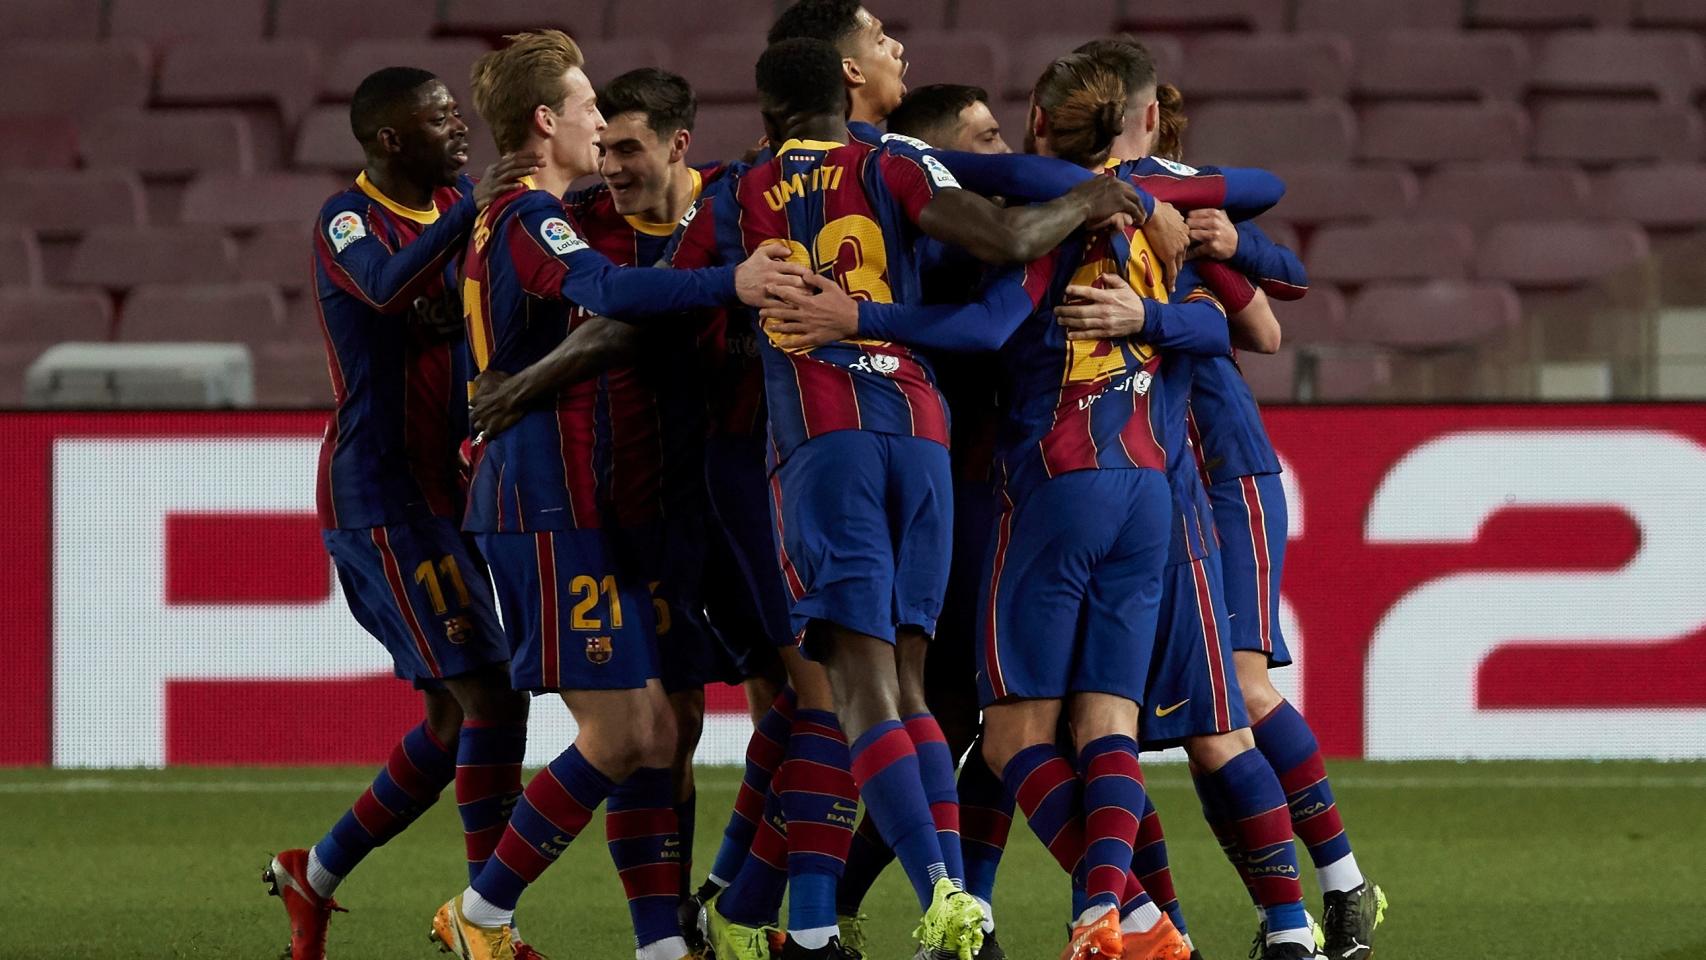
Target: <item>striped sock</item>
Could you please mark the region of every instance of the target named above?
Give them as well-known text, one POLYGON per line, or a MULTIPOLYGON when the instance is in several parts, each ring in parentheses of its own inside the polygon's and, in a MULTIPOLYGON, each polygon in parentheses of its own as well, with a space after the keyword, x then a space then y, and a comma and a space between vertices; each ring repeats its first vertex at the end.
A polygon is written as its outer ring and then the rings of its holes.
POLYGON ((972 749, 961 769, 958 781, 961 811, 962 844, 967 890, 985 903, 992 903, 997 872, 1008 839, 1014 808, 1014 801, 983 759, 980 743, 972 749))
POLYGON ((608 849, 623 886, 639 948, 681 934, 676 920, 681 864, 680 838, 671 799, 673 791, 669 769, 643 766, 609 792, 605 824, 608 849))
POLYGON ((1356 868, 1351 843, 1342 822, 1314 733, 1303 716, 1288 701, 1282 703, 1252 727, 1256 746, 1274 769, 1287 796, 1293 830, 1308 850, 1324 892, 1352 890, 1363 882, 1361 871, 1356 868))
POLYGON ((678 800, 674 806, 680 844, 680 876, 679 899, 686 899, 691 893, 691 881, 693 869, 693 858, 696 829, 696 790, 689 792, 685 799, 678 800))
POLYGON ((1245 869, 1244 858, 1231 818, 1212 789, 1205 781, 1206 775, 1193 772, 1193 784, 1198 794, 1204 818, 1228 862, 1233 868, 1246 889, 1252 903, 1260 908, 1255 889, 1245 869))
POLYGON ((1266 917, 1270 936, 1307 927, 1295 848, 1292 841, 1291 824, 1285 796, 1276 776, 1259 751, 1252 749, 1239 754, 1221 768, 1198 779, 1199 789, 1206 787, 1212 793, 1231 825, 1243 858, 1243 868, 1258 902, 1266 917))
POLYGON ((573 744, 529 781, 491 857, 470 886, 482 899, 500 911, 513 911, 522 892, 550 866, 588 823, 593 813, 615 787, 608 778, 586 761, 573 744))
POLYGON ((1140 879, 1134 872, 1127 870, 1125 877, 1125 883, 1120 899, 1121 930, 1128 933, 1147 932, 1159 921, 1162 913, 1140 879))
POLYGON ((788 928, 793 931, 820 931, 837 927, 837 885, 845 867, 857 814, 857 796, 850 771, 850 751, 835 714, 824 711, 802 709, 797 712, 787 756, 777 774, 778 794, 786 825, 788 845, 788 928))
POLYGON ((961 815, 955 779, 956 762, 937 721, 929 712, 907 716, 902 721, 913 742, 918 759, 920 774, 929 803, 948 875, 963 887, 965 876, 961 839, 961 815))
POLYGON ((526 746, 526 724, 488 724, 468 720, 461 730, 456 757, 455 792, 464 831, 466 856, 470 880, 477 876, 497 845, 521 792, 521 768, 526 746))
POLYGON ((1096 739, 1084 747, 1079 758, 1082 774, 1085 815, 1085 858, 1087 894, 1092 905, 1104 904, 1117 910, 1127 886, 1139 822, 1138 812, 1143 809, 1146 793, 1141 785, 1136 742, 1131 736, 1110 735, 1096 739))
POLYGON ((720 886, 727 886, 734 880, 753 845, 758 826, 764 815, 766 800, 774 773, 782 761, 796 709, 795 695, 791 688, 784 688, 757 724, 747 746, 744 774, 724 836, 711 868, 710 878, 720 886))
MULTIPOLYGON (((1008 792, 1026 816, 1030 828, 1066 873, 1074 878, 1074 887, 1080 886, 1080 864, 1084 850, 1083 803, 1080 780, 1053 744, 1037 744, 1020 751, 1004 767, 1003 780, 1008 792)), ((1075 915, 1084 908, 1075 903, 1075 915)))
POLYGON ((868 811, 906 871, 921 905, 926 908, 932 903, 934 883, 948 875, 913 741, 899 720, 884 720, 870 728, 852 745, 852 772, 868 811))
POLYGON ((839 915, 856 916, 865 897, 882 872, 895 858, 894 852, 886 843, 867 809, 861 817, 853 836, 847 861, 837 892, 837 908, 839 915))
MULTIPOLYGON (((438 741, 424 722, 405 734, 368 788, 313 848, 314 859, 337 881, 348 875, 367 854, 396 836, 417 819, 455 778, 456 766, 454 752, 438 741)), ((315 891, 329 897, 337 882, 327 881, 328 889, 315 891)))
POLYGON ((1167 914, 1182 935, 1188 932, 1171 876, 1167 848, 1160 819, 1151 799, 1146 792, 1132 860, 1132 871, 1138 878, 1142 886, 1153 898, 1158 907, 1167 914))
POLYGON ((772 791, 768 796, 749 853, 736 875, 716 900, 716 908, 725 918, 744 926, 768 926, 777 924, 788 877, 788 841, 779 795, 772 791))

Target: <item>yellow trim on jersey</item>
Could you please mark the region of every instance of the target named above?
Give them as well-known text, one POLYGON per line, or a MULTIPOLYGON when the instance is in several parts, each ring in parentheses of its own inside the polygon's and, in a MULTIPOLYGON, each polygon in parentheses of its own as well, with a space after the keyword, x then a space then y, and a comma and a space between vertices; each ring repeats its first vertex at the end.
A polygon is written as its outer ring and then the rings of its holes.
POLYGON ((795 148, 809 150, 834 150, 848 145, 840 142, 797 139, 791 139, 784 142, 776 151, 776 156, 795 148))
MULTIPOLYGON (((624 218, 632 228, 643 234, 658 237, 671 237, 678 225, 678 221, 658 223, 643 220, 634 216, 624 215, 624 218)), ((692 179, 692 190, 688 203, 689 207, 698 200, 703 188, 703 177, 697 168, 687 167, 692 179)))
POLYGON ((423 225, 429 225, 436 222, 440 214, 436 208, 422 209, 409 208, 389 198, 366 177, 365 170, 356 178, 356 186, 365 194, 398 215, 423 225))

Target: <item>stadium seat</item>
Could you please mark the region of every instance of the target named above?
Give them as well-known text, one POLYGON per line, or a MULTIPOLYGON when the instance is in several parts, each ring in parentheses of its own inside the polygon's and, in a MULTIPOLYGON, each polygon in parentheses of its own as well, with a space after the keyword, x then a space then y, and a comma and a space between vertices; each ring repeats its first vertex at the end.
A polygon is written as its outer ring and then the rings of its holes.
MULTIPOLYGON (((1049 63, 1098 35, 1087 30, 1075 33, 1056 33, 1009 38, 1009 73, 1006 92, 1015 97, 1027 97, 1039 76, 1049 63)), ((1164 35, 1151 35, 1143 38, 1143 43, 1149 50, 1156 64, 1157 76, 1164 82, 1180 83, 1184 64, 1184 47, 1177 39, 1164 35)), ((992 95, 1000 95, 1001 91, 990 89, 992 95)), ((1187 96, 1187 108, 1191 102, 1187 96)))
POLYGON ((1425 166, 1454 161, 1518 161, 1527 154, 1529 121, 1521 108, 1511 103, 1487 102, 1483 103, 1387 103, 1369 107, 1361 113, 1359 155, 1366 160, 1385 160, 1425 166))
POLYGON ((1282 326, 1282 342, 1291 345, 1314 344, 1344 340, 1350 338, 1346 323, 1346 301, 1340 290, 1330 285, 1314 285, 1303 299, 1292 301, 1272 301, 1271 306, 1282 326))
POLYGON ((1513 219, 1564 219, 1583 215, 1592 208, 1590 182, 1578 168, 1560 165, 1532 166, 1508 163, 1446 165, 1424 179, 1416 216, 1461 221, 1477 226, 1513 219))
POLYGON ((1295 223, 1313 224, 1337 220, 1377 219, 1407 216, 1415 205, 1418 191, 1416 178, 1406 167, 1388 164, 1358 166, 1312 165, 1281 167, 1274 171, 1286 182, 1286 193, 1275 214, 1295 223))
POLYGON ((1566 160, 1592 166, 1641 161, 1692 161, 1701 158, 1703 137, 1701 117, 1690 108, 1618 99, 1571 99, 1544 101, 1535 107, 1533 156, 1542 160, 1566 160))
POLYGON ((57 237, 75 236, 93 227, 104 225, 139 225, 146 222, 146 208, 142 185, 135 172, 108 171, 0 171, 0 196, 7 197, 6 219, 23 226, 33 228, 38 236, 57 237))
POLYGON ((1195 162, 1219 165, 1274 165, 1308 163, 1344 163, 1351 158, 1356 135, 1356 120, 1347 106, 1335 100, 1303 103, 1213 103, 1192 111, 1191 125, 1186 134, 1189 154, 1195 162))
POLYGON ((1182 81, 1177 81, 1189 99, 1226 98, 1270 98, 1341 97, 1346 93, 1351 73, 1352 53, 1350 45, 1342 36, 1318 33, 1314 34, 1215 34, 1192 41, 1188 46, 1182 81))
POLYGON ((301 173, 274 173, 249 176, 220 174, 205 175, 190 184, 183 197, 182 221, 193 224, 213 224, 236 230, 250 229, 273 223, 290 223, 305 227, 310 224, 325 201, 346 184, 335 176, 301 173))
POLYGON ((1259 220, 1258 224, 1272 241, 1300 254, 1303 248, 1298 231, 1292 224, 1285 220, 1266 216, 1259 220))
POLYGON ((1502 283, 1462 283, 1449 280, 1409 284, 1376 284, 1361 290, 1350 303, 1348 325, 1358 339, 1392 348, 1418 351, 1456 348, 1473 345, 1515 328, 1521 321, 1521 304, 1514 290, 1502 283))
POLYGON ((1452 29, 1382 33, 1362 38, 1356 49, 1356 91, 1359 96, 1380 99, 1423 99, 1476 97, 1511 101, 1519 97, 1532 71, 1528 45, 1515 33, 1499 31, 1460 33, 1452 29))
POLYGON ((905 55, 909 65, 905 79, 910 88, 936 83, 960 83, 978 86, 991 91, 998 90, 1009 74, 1007 49, 1001 37, 993 32, 978 30, 960 30, 955 32, 915 31, 905 38, 905 55))
POLYGON ((65 279, 71 283, 120 291, 150 283, 222 283, 237 280, 237 246, 219 227, 203 226, 157 227, 107 226, 90 230, 76 247, 65 279))
POLYGON ((0 36, 9 41, 28 40, 95 41, 98 37, 104 0, 6 0, 0 7, 0 36))
POLYGON ((749 104, 710 105, 700 106, 690 156, 693 163, 702 163, 720 160, 740 159, 753 150, 763 135, 763 125, 756 106, 749 104))
POLYGON ((351 131, 348 107, 341 105, 317 107, 306 116, 298 129, 292 161, 295 167, 310 170, 327 170, 352 176, 363 167, 362 147, 355 141, 351 131))
POLYGON ((183 42, 256 41, 263 37, 268 11, 268 0, 173 0, 167 4, 154 0, 110 0, 108 32, 110 37, 140 39, 159 46, 175 45, 183 42))
POLYGON ((1359 37, 1395 32, 1457 30, 1464 0, 1297 0, 1295 5, 1294 28, 1300 31, 1331 31, 1359 37))
POLYGON ((265 284, 164 284, 139 286, 125 300, 117 327, 118 340, 128 342, 148 342, 152 341, 262 343, 275 339, 282 327, 285 309, 279 291, 265 284))
POLYGON ((247 44, 185 44, 172 48, 163 56, 158 80, 157 101, 162 104, 188 105, 273 105, 287 122, 293 122, 313 103, 317 91, 320 59, 314 45, 304 40, 277 40, 247 44))
POLYGON ((77 165, 79 150, 76 123, 63 115, 14 118, 5 137, 0 140, 0 169, 71 169, 77 165))
POLYGON ((1239 368, 1256 399, 1263 403, 1284 403, 1296 400, 1295 389, 1296 373, 1298 364, 1296 350, 1283 347, 1277 354, 1267 355, 1248 353, 1240 353, 1238 357, 1239 368))
POLYGON ((1067 7, 1045 13, 1034 3, 1027 0, 982 0, 974 4, 960 0, 953 5, 951 28, 955 30, 991 30, 1011 40, 1034 36, 1044 20, 1053 19, 1048 14, 1059 16, 1061 21, 1047 24, 1055 30, 1064 27, 1080 39, 1056 52, 1055 57, 1088 39, 1116 31, 1118 0, 1080 0, 1067 7))
POLYGON ((1706 28, 1706 5, 1697 0, 1638 0, 1633 20, 1637 26, 1650 27, 1685 27, 1699 29, 1706 28))
POLYGON ((1706 47, 1698 37, 1684 32, 1565 31, 1538 40, 1532 89, 1541 92, 1625 94, 1650 93, 1672 103, 1686 103, 1706 82, 1706 47))
MULTIPOLYGON (((1260 32, 1274 32, 1284 29, 1288 5, 1265 0, 1194 0, 1189 3, 1163 3, 1145 2, 1116 4, 1120 9, 1117 21, 1119 29, 1140 31, 1202 31, 1216 29, 1239 29, 1260 32)), ((1030 8, 1033 23, 1040 11, 1031 3, 1030 8)))
POLYGON ((32 345, 38 347, 66 341, 105 341, 111 337, 112 308, 110 298, 98 292, 55 289, 0 288, 0 343, 12 346, 32 345))
POLYGON ((271 283, 289 294, 305 290, 312 281, 312 228, 306 225, 281 223, 260 228, 242 245, 238 261, 237 279, 241 281, 271 283))
POLYGON ((6 43, 0 50, 0 90, 6 90, 5 102, 0 105, 0 115, 12 117, 63 116, 75 119, 92 112, 119 107, 141 107, 147 102, 151 81, 151 57, 145 44, 135 40, 116 40, 98 43, 46 42, 6 43))
MULTIPOLYGON (((905 35, 913 31, 950 29, 955 25, 949 22, 950 10, 960 6, 957 0, 910 0, 904 5, 884 5, 881 11, 882 20, 886 31, 905 41, 905 35)), ((968 22, 963 25, 969 29, 989 29, 986 25, 975 22, 968 22)))
POLYGON ((609 6, 609 20, 605 23, 604 35, 616 37, 639 37, 652 36, 667 40, 686 40, 704 33, 751 34, 762 40, 775 18, 776 8, 772 0, 722 0, 716 3, 682 3, 677 0, 622 0, 609 6))
POLYGON ((624 38, 576 38, 597 83, 601 84, 626 71, 642 67, 655 67, 673 70, 676 63, 668 45, 652 37, 624 38))
POLYGON ((1467 4, 1469 25, 1476 27, 1503 27, 1526 29, 1602 26, 1622 26, 1628 22, 1634 0, 1475 0, 1467 4))
MULTIPOLYGON (((583 35, 591 38, 603 32, 602 3, 566 3, 561 0, 443 0, 437 30, 444 34, 483 37, 494 40, 515 32, 548 28, 562 29, 578 40, 583 35)), ((597 63, 589 58, 588 62, 598 69, 597 63)))
POLYGON ((274 35, 279 37, 311 40, 325 50, 334 51, 346 44, 362 40, 424 38, 431 32, 435 19, 436 4, 414 0, 362 0, 356 3, 345 0, 273 0, 276 6, 274 35))
POLYGON ((1352 353, 1326 353, 1314 358, 1313 371, 1313 398, 1325 402, 1359 401, 1377 398, 1392 379, 1391 359, 1387 354, 1370 351, 1359 351, 1352 353))
POLYGON ((1706 164, 1658 164, 1650 166, 1627 166, 1615 168, 1595 178, 1595 205, 1602 216, 1632 220, 1649 228, 1677 230, 1706 226, 1706 164))
POLYGON ((289 409, 330 407, 333 400, 326 352, 323 345, 311 343, 266 343, 255 349, 255 405, 264 408, 289 409))
POLYGON ((1307 261, 1312 280, 1352 284, 1397 280, 1464 279, 1474 248, 1474 235, 1466 224, 1428 221, 1386 220, 1364 225, 1325 226, 1316 233, 1307 249, 1307 261))
POLYGON ((92 167, 132 168, 146 177, 182 178, 204 171, 247 173, 254 168, 253 150, 248 122, 239 112, 224 110, 172 111, 122 110, 98 114, 82 129, 84 159, 92 167))
MULTIPOLYGON (((754 65, 765 47, 763 34, 756 32, 741 33, 716 33, 694 38, 684 38, 675 48, 677 62, 683 67, 682 72, 702 102, 733 102, 752 103, 756 101, 754 65)), ((600 83, 622 72, 618 70, 600 75, 600 83)))
POLYGON ((1576 220, 1510 222, 1497 225, 1485 232, 1476 255, 1477 273, 1482 279, 1503 280, 1519 287, 1563 287, 1588 283, 1646 259, 1650 252, 1649 241, 1640 227, 1632 223, 1576 220))
POLYGON ((40 250, 33 233, 25 228, 13 226, 0 226, 0 287, 34 287, 42 284, 43 275, 40 250))
POLYGON ((372 72, 386 66, 411 66, 431 72, 446 83, 465 114, 474 110, 469 91, 471 69, 475 60, 490 48, 474 38, 445 40, 359 40, 350 43, 332 58, 320 85, 321 99, 348 101, 361 81, 372 72))

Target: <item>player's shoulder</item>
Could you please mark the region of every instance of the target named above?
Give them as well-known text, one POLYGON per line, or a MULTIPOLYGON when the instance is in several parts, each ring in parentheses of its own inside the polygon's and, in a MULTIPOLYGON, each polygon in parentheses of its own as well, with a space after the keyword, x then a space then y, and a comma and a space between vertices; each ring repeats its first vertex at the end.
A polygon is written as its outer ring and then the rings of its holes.
POLYGON ((436 189, 433 196, 435 205, 441 210, 448 209, 464 197, 473 195, 477 182, 472 177, 466 174, 460 174, 453 183, 436 189))
POLYGON ((1123 160, 1116 169, 1116 174, 1122 176, 1162 176, 1180 178, 1188 178, 1204 174, 1204 169, 1159 157, 1148 156, 1134 160, 1123 160))
POLYGON ((330 196, 323 204, 319 215, 317 228, 331 248, 333 254, 340 253, 352 243, 368 234, 369 228, 368 217, 372 200, 357 187, 352 184, 330 196))

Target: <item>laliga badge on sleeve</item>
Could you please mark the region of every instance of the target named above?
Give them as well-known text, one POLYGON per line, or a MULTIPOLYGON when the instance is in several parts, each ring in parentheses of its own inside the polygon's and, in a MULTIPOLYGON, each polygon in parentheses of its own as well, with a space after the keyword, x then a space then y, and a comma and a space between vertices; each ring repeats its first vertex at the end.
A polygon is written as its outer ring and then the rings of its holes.
POLYGON ((933 185, 938 189, 952 189, 959 188, 960 184, 950 171, 939 161, 934 157, 925 155, 920 158, 927 173, 933 185))
POLYGON ((356 240, 366 236, 366 229, 361 217, 355 211, 344 211, 334 217, 327 228, 328 238, 332 245, 335 253, 339 253, 356 240))
POLYGON ((547 247, 558 255, 566 255, 577 250, 587 249, 588 245, 576 233, 564 219, 554 217, 544 221, 540 228, 540 234, 547 247))
POLYGON ((1195 176, 1199 171, 1193 167, 1163 158, 1151 157, 1156 163, 1171 172, 1180 176, 1195 176))

